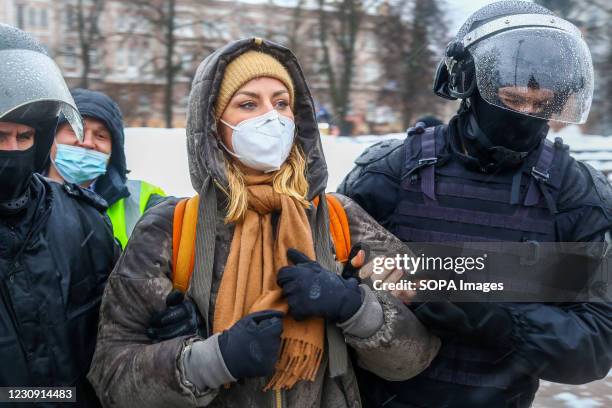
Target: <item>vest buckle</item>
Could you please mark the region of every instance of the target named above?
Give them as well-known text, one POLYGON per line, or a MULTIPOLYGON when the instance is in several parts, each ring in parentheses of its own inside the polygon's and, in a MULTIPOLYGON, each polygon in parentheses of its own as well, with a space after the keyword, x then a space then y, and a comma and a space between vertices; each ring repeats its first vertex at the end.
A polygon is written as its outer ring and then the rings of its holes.
POLYGON ((533 178, 541 182, 546 182, 548 181, 550 177, 549 173, 545 170, 541 170, 534 166, 533 168, 532 166, 531 174, 533 178))
POLYGON ((538 241, 532 240, 522 241, 525 245, 525 251, 531 252, 525 256, 521 255, 519 261, 520 265, 527 266, 532 266, 536 265, 539 260, 540 256, 540 245, 538 241))
POLYGON ((434 165, 439 160, 435 157, 431 157, 429 158, 419 159, 418 164, 419 167, 429 166, 430 165, 434 165))

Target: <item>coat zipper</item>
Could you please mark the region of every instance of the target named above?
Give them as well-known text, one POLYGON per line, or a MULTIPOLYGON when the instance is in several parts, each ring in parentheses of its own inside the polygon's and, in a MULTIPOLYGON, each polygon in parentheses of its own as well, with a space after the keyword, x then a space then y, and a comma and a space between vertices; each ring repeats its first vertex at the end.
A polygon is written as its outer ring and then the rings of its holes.
POLYGON ((275 401, 274 408, 283 408, 282 401, 282 391, 280 390, 274 390, 274 399, 275 401))

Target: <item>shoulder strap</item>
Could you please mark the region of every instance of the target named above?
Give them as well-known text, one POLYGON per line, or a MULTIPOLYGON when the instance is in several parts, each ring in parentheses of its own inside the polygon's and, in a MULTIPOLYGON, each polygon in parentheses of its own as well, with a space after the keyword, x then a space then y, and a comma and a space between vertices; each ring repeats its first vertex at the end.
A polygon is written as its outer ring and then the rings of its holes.
POLYGON ((531 180, 525 197, 524 206, 533 206, 538 203, 541 195, 543 195, 549 208, 553 213, 556 212, 556 206, 549 192, 544 185, 550 178, 550 172, 554 159, 555 153, 555 149, 552 143, 545 139, 537 160, 536 165, 531 168, 531 180))
POLYGON ((326 198, 329 210, 330 226, 330 232, 336 252, 336 257, 337 261, 344 263, 348 261, 351 248, 351 239, 348 218, 345 209, 337 198, 330 194, 326 194, 326 198))
POLYGON ((435 165, 438 160, 436 154, 435 131, 435 127, 430 127, 425 130, 421 137, 421 157, 418 162, 418 165, 420 169, 421 181, 421 188, 424 195, 430 200, 436 201, 435 190, 435 165))
MULTIPOLYGON (((173 243, 172 275, 173 287, 183 292, 187 292, 194 267, 195 255, 195 244, 197 220, 197 214, 199 203, 199 196, 197 195, 191 198, 179 201, 174 210, 173 225, 173 243)), ((330 225, 330 232, 336 251, 336 259, 341 263, 347 262, 351 247, 350 230, 346 212, 338 199, 331 194, 327 194, 326 197, 329 209, 330 225)), ((318 199, 315 199, 314 205, 318 205, 318 199)))
POLYGON ((173 267, 172 279, 174 288, 183 292, 187 291, 194 267, 195 255, 196 232, 199 200, 199 196, 197 195, 191 198, 181 200, 175 208, 173 222, 173 258, 172 269, 173 267))

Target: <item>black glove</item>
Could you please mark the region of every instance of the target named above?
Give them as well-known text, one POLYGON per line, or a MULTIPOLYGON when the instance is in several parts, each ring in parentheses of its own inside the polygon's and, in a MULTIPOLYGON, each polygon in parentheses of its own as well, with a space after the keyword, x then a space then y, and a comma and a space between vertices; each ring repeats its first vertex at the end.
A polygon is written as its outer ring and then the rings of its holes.
POLYGON ((258 312, 252 313, 242 318, 226 331, 222 332, 218 339, 220 350, 225 363, 232 376, 237 379, 272 375, 277 360, 281 343, 282 323, 283 312, 273 310, 265 310, 258 312))
POLYGON ((185 300, 183 292, 174 289, 166 296, 166 304, 167 308, 155 314, 152 318, 146 331, 147 336, 155 343, 166 340, 175 338, 180 336, 202 334, 199 332, 201 321, 196 306, 191 301, 185 300))
POLYGON ((365 260, 364 265, 368 262, 370 251, 370 249, 367 244, 363 243, 356 243, 351 249, 348 257, 348 261, 344 265, 341 275, 343 278, 348 279, 352 278, 356 279, 358 283, 362 283, 359 275, 359 271, 362 267, 355 267, 351 264, 351 260, 356 257, 359 251, 363 250, 365 254, 365 260))
POLYGON ((439 302, 429 302, 418 305, 413 311, 419 320, 436 335, 444 339, 462 339, 477 344, 500 347, 511 347, 511 337, 514 325, 510 313, 504 308, 494 303, 470 302, 461 302, 453 303, 446 301, 439 302))
POLYGON ((280 268, 277 278, 277 283, 282 289, 284 294, 287 298, 290 313, 297 321, 312 317, 322 317, 333 322, 343 322, 353 316, 362 304, 362 293, 358 285, 357 280, 353 278, 345 279, 338 275, 325 269, 319 264, 295 249, 288 249, 287 254, 288 259, 296 265, 280 268))

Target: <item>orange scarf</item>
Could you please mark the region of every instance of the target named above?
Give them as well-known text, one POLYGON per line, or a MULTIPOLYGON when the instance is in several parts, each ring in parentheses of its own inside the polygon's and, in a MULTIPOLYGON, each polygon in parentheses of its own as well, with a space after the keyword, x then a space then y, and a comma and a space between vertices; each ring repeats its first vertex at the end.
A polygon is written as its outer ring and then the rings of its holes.
MULTIPOLYGON (((278 310, 287 313, 288 305, 276 281, 278 269, 289 264, 286 254, 288 248, 295 248, 315 260, 314 246, 311 229, 304 209, 298 201, 288 196, 275 192, 272 186, 272 175, 245 176, 248 192, 248 209, 242 223, 236 225, 228 257, 215 306, 213 332, 217 333, 229 328, 247 314, 268 309, 278 310), (276 235, 273 230, 272 212, 279 212, 276 235)), ((287 314, 283 319, 283 329, 280 354, 274 374, 264 390, 272 389, 277 390, 290 388, 300 380, 314 380, 322 359, 324 347, 324 320, 320 318, 312 318, 298 322, 287 314)))

